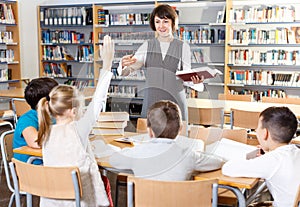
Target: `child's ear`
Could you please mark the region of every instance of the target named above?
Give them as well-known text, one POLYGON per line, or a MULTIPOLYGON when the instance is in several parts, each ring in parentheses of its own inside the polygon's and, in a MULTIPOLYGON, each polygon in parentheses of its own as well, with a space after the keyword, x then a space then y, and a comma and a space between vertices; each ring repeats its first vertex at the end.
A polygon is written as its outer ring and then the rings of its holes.
POLYGON ((152 129, 148 127, 147 129, 148 131, 148 135, 149 133, 150 138, 155 138, 155 135, 152 129))
POLYGON ((266 128, 264 128, 263 131, 263 139, 266 140, 268 139, 270 134, 269 133, 268 129, 266 128))

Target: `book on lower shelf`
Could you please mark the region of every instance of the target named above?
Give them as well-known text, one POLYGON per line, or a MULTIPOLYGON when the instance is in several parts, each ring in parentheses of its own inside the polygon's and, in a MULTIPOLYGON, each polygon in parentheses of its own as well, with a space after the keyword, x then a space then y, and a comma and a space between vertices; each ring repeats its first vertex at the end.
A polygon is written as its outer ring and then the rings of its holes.
POLYGON ((255 158, 258 153, 258 148, 255 146, 249 145, 239 142, 231 140, 226 138, 222 138, 222 139, 206 146, 206 153, 208 153, 216 155, 221 157, 226 160, 239 159, 250 159, 255 158))
POLYGON ((177 71, 175 75, 184 81, 192 81, 191 78, 193 76, 198 76, 200 79, 203 75, 204 79, 215 78, 217 74, 221 75, 224 74, 220 71, 219 70, 208 67, 197 67, 199 68, 195 68, 188 70, 177 71))

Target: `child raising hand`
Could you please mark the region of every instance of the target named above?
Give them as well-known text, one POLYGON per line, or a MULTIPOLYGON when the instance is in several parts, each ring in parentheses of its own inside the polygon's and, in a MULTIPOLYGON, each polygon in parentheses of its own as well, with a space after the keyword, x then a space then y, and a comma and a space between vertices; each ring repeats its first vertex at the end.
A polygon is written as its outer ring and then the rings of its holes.
MULTIPOLYGON (((108 89, 112 75, 111 70, 112 61, 114 56, 114 44, 109 36, 105 36, 103 46, 100 50, 103 61, 103 66, 98 79, 98 83, 92 101, 88 106, 86 111, 81 117, 80 110, 81 112, 82 99, 79 95, 79 91, 75 87, 67 85, 60 85, 53 88, 49 95, 43 98, 39 101, 38 108, 39 129, 37 143, 42 146, 43 158, 43 162, 45 166, 75 166, 79 167, 82 184, 83 195, 81 202, 81 206, 93 206, 97 207, 110 205, 100 174, 98 170, 98 166, 90 146, 88 136, 99 115, 103 105, 102 104, 106 99, 108 89), (51 118, 56 118, 56 124, 52 126, 51 118)), ((41 198, 40 202, 40 206, 73 206, 74 201, 66 200, 61 200, 41 198)))

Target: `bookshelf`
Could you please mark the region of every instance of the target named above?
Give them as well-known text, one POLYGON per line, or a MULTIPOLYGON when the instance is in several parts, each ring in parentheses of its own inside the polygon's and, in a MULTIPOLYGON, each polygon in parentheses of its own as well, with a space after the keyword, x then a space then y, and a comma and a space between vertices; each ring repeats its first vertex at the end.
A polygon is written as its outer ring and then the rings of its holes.
MULTIPOLYGON (((179 26, 177 35, 181 40, 189 42, 190 44, 192 56, 191 64, 192 68, 195 68, 203 66, 207 66, 217 69, 224 73, 224 67, 225 35, 225 13, 226 1, 199 1, 197 2, 185 2, 169 3, 175 7, 179 14, 179 26)), ((188 99, 189 98, 210 98, 217 99, 219 93, 223 93, 224 87, 223 75, 222 75, 212 79, 208 79, 204 81, 204 92, 199 93, 189 88, 186 89, 188 99)))
POLYGON ((18 16, 18 1, 0 1, 0 14, 1 18, 0 25, 0 89, 7 89, 11 87, 21 87, 21 80, 20 53, 19 24, 18 26, 19 21, 18 16))
POLYGON ((55 78, 60 83, 64 83, 77 86, 79 89, 88 86, 95 86, 94 55, 93 24, 93 4, 77 4, 74 5, 38 6, 38 16, 39 46, 40 76, 46 76, 55 78))
POLYGON ((227 0, 226 32, 225 59, 225 67, 224 80, 225 84, 224 93, 253 94, 254 100, 260 101, 262 96, 284 98, 288 97, 299 96, 300 60, 299 46, 300 40, 297 33, 300 28, 300 3, 294 0, 290 0, 283 3, 276 0, 274 1, 266 0, 263 5, 253 1, 227 0))

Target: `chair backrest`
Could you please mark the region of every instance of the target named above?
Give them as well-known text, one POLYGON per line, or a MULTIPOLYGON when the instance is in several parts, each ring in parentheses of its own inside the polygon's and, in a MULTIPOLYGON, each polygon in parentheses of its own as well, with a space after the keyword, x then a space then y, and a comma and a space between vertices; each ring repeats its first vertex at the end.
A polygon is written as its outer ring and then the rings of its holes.
POLYGON ((147 119, 145 118, 139 118, 137 119, 137 123, 136 132, 139 133, 145 133, 149 132, 147 130, 147 119))
POLYGON ((208 207, 213 206, 217 206, 217 180, 215 179, 186 181, 167 181, 149 180, 129 176, 127 184, 127 197, 128 207, 137 206, 142 206, 149 207, 153 206, 158 207, 190 206, 208 207))
POLYGON ((247 130, 245 129, 222 129, 214 127, 204 128, 202 128, 198 126, 191 126, 190 131, 190 138, 194 138, 203 140, 206 145, 210 144, 219 140, 222 138, 226 138, 229 139, 243 143, 247 144, 247 130))
POLYGON ((299 185, 297 194, 296 195, 295 202, 294 203, 294 207, 300 207, 300 185, 299 185))
POLYGON ((30 105, 28 104, 24 98, 13 98, 11 101, 13 112, 14 110, 14 121, 16 125, 18 118, 18 117, 22 115, 31 109, 30 105))
POLYGON ((221 100, 230 100, 243 101, 247 101, 251 102, 252 100, 252 95, 248 94, 250 95, 246 95, 232 94, 218 94, 218 99, 221 100))
POLYGON ((231 109, 230 116, 230 120, 231 128, 232 130, 234 126, 248 129, 256 129, 257 127, 258 122, 260 113, 259 111, 249 111, 237 109, 231 109))
POLYGON ((13 192, 14 192, 14 190, 11 181, 11 177, 8 164, 11 160, 13 156, 13 149, 12 145, 13 141, 14 130, 10 130, 2 133, 0 137, 0 143, 1 147, 2 161, 3 162, 6 179, 7 185, 10 191, 13 192))
POLYGON ((211 125, 221 125, 221 129, 223 127, 224 113, 224 112, 223 108, 219 107, 220 108, 202 108, 188 107, 188 120, 189 124, 211 125))
POLYGON ((48 198, 61 199, 72 199, 76 200, 76 204, 80 204, 80 200, 82 193, 80 175, 78 167, 51 167, 31 164, 12 159, 10 166, 14 183, 14 187, 16 192, 16 199, 18 199, 18 192, 22 191, 30 194, 48 198))
POLYGON ((280 98, 266 97, 262 97, 262 102, 275 103, 290 104, 296 104, 300 105, 300 98, 280 98))

